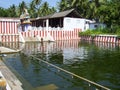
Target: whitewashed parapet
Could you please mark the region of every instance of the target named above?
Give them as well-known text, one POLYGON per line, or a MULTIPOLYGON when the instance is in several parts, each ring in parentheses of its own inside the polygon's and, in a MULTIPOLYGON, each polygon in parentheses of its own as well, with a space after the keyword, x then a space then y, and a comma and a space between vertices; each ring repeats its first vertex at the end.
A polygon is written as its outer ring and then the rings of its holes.
POLYGON ((117 37, 117 35, 111 35, 103 34, 105 35, 101 34, 96 36, 101 36, 112 37, 117 37))
POLYGON ((82 35, 80 36, 81 40, 86 40, 91 41, 89 40, 100 42, 107 42, 116 43, 120 43, 120 39, 118 35, 105 35, 99 34, 101 35, 82 35))
POLYGON ((38 27, 32 27, 31 31, 32 30, 50 30, 48 31, 53 30, 64 30, 64 28, 58 27, 47 27, 49 28, 45 27, 40 27, 42 26, 38 27))

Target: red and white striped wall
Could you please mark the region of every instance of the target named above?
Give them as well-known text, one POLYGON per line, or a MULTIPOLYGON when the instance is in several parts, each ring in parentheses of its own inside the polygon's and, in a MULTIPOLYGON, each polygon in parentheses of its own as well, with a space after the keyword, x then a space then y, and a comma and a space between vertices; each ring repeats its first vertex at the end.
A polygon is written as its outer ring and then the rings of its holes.
POLYGON ((97 35, 93 37, 95 38, 91 38, 91 36, 84 35, 86 36, 80 36, 81 38, 81 40, 91 40, 101 42, 107 42, 116 43, 120 43, 118 42, 119 40, 116 35, 97 35))
POLYGON ((19 40, 19 34, 0 34, 0 41, 3 42, 18 42, 19 40))
POLYGON ((17 25, 19 23, 19 19, 15 18, 17 19, 13 18, 15 19, 7 18, 0 18, 0 34, 18 34, 17 25))
POLYGON ((19 21, 19 19, 17 18, 0 18, 0 41, 5 42, 15 42, 19 40, 18 35, 17 25, 19 21))
MULTIPOLYGON (((72 30, 34 30, 23 32, 19 32, 21 33, 23 37, 34 37, 38 36, 42 38, 44 38, 48 36, 48 32, 50 36, 55 40, 68 40, 75 39, 79 39, 79 35, 78 37, 79 32, 81 32, 81 29, 75 28, 75 29, 71 31, 72 30)), ((3 42, 15 42, 19 40, 18 37, 18 30, 17 25, 19 22, 20 21, 19 18, 0 18, 0 40, 3 42)))
POLYGON ((51 37, 53 37, 54 40, 67 40, 76 39, 80 39, 78 34, 79 34, 80 31, 81 33, 81 29, 73 29, 75 30, 70 31, 72 30, 34 30, 23 32, 21 32, 22 36, 25 37, 34 37, 38 36, 42 38, 43 38, 47 37, 48 33, 51 37))
MULTIPOLYGON (((116 43, 120 43, 120 38, 116 38, 118 37, 114 35, 98 35, 94 37, 94 39, 90 36, 83 36, 79 37, 78 33, 82 31, 80 30, 82 29, 76 28, 73 30, 32 30, 24 32, 19 32, 21 33, 23 37, 34 37, 38 36, 42 38, 46 38, 48 35, 48 34, 55 40, 67 40, 78 39, 91 40, 93 39, 94 41, 107 42, 116 43)), ((17 25, 19 22, 20 21, 19 18, 0 18, 0 41, 5 42, 14 42, 19 41, 19 37, 17 25)))

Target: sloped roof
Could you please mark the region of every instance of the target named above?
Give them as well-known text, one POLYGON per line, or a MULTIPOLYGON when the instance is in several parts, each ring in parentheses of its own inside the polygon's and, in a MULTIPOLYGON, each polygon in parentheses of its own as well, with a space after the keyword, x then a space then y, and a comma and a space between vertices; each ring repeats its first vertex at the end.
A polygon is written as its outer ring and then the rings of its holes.
POLYGON ((31 19, 34 20, 45 19, 56 18, 65 17, 71 14, 72 12, 72 15, 77 16, 75 17, 81 18, 80 14, 74 9, 69 9, 71 10, 67 10, 65 11, 59 12, 45 16, 36 18, 37 19, 31 19))
POLYGON ((71 9, 66 11, 60 12, 53 14, 51 18, 61 17, 65 17, 66 16, 75 10, 73 9, 71 9))

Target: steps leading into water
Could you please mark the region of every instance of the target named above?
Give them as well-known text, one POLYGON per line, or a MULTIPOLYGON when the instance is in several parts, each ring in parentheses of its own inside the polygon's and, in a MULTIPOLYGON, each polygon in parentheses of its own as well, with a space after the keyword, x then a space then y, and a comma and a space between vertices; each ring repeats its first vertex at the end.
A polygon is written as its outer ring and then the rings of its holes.
POLYGON ((14 72, 11 72, 9 68, 4 64, 2 60, 0 60, 0 75, 2 75, 5 79, 7 83, 6 90, 23 90, 22 85, 22 84, 18 79, 13 73, 14 72))
POLYGON ((34 37, 23 37, 24 41, 27 42, 37 42, 48 41, 55 41, 49 37, 42 37, 42 38, 38 36, 34 37), (42 40, 43 41, 41 41, 41 40, 42 40))
POLYGON ((15 53, 19 52, 21 50, 15 50, 5 47, 1 46, 0 49, 0 54, 4 54, 15 53))
POLYGON ((40 42, 38 38, 36 37, 23 37, 26 43, 27 42, 40 42))

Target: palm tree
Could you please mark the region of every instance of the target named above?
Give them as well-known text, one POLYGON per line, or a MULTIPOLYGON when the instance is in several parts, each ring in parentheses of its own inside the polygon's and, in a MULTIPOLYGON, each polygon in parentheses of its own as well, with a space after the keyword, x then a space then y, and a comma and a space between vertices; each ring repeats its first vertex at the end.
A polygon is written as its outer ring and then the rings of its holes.
POLYGON ((38 17, 39 15, 39 9, 41 8, 41 4, 42 0, 32 0, 30 4, 29 12, 32 18, 33 17, 38 17))
POLYGON ((59 11, 61 11, 73 8, 77 9, 81 15, 81 16, 85 17, 86 13, 86 10, 88 6, 87 7, 88 3, 88 0, 61 0, 59 3, 59 11))
POLYGON ((36 5, 40 5, 42 1, 43 0, 33 0, 35 4, 36 5))
POLYGON ((23 1, 19 4, 18 9, 18 13, 20 17, 21 13, 23 13, 25 7, 26 9, 27 7, 27 6, 25 2, 23 1))
POLYGON ((37 9, 36 11, 34 1, 32 1, 29 6, 28 12, 29 12, 31 17, 33 18, 34 16, 34 18, 38 16, 37 13, 37 9))
POLYGON ((0 17, 8 17, 9 14, 8 13, 7 9, 5 9, 1 7, 0 8, 0 17))
POLYGON ((32 1, 34 5, 36 10, 40 10, 39 9, 41 5, 42 0, 34 0, 32 1))
POLYGON ((71 2, 70 4, 69 1, 70 0, 62 0, 58 3, 59 11, 63 11, 69 9, 70 7, 71 2))
POLYGON ((41 0, 34 0, 30 3, 29 8, 29 10, 28 10, 30 14, 30 16, 35 18, 36 17, 43 16, 56 12, 56 9, 54 7, 50 7, 48 3, 49 2, 44 2, 43 5, 41 0))
POLYGON ((44 16, 49 14, 50 12, 49 4, 46 2, 44 2, 41 7, 39 11, 40 16, 44 16))
POLYGON ((56 8, 55 7, 51 7, 53 8, 50 8, 50 13, 49 14, 55 13, 56 12, 56 8))
POLYGON ((12 7, 11 5, 7 10, 9 14, 7 15, 10 17, 17 17, 16 11, 16 7, 13 3, 12 7))

